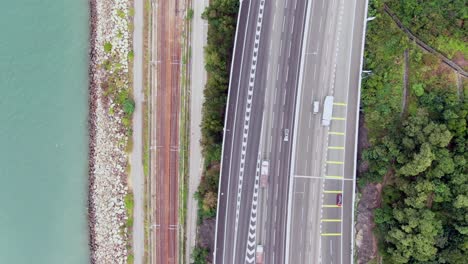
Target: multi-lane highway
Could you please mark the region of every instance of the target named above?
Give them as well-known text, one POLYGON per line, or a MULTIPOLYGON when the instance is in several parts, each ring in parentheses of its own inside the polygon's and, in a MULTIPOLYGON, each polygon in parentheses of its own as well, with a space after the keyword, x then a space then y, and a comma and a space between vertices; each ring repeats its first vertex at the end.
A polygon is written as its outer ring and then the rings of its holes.
POLYGON ((263 245, 264 251, 264 263, 284 263, 286 244, 286 228, 288 189, 291 155, 292 134, 298 83, 301 49, 306 11, 306 1, 297 0, 271 1, 272 20, 265 29, 268 33, 268 54, 267 73, 260 85, 264 85, 266 89, 263 126, 261 133, 262 137, 261 144, 261 158, 270 162, 267 188, 260 189, 260 195, 257 231, 257 244, 263 245), (285 142, 286 130, 289 130, 289 138, 285 142))
POLYGON ((214 256, 215 263, 254 263, 256 245, 264 245, 264 263, 303 263, 350 263, 351 227, 356 111, 358 103, 358 82, 361 53, 362 25, 364 18, 364 0, 279 0, 273 1, 255 0, 245 1, 240 3, 225 124, 218 206, 214 256), (335 103, 332 124, 328 127, 321 127, 319 120, 322 113, 312 114, 312 102, 317 100, 323 103, 324 95, 335 95, 335 103), (263 160, 269 160, 268 185, 263 188, 259 186, 260 165, 263 160), (343 194, 343 207, 336 207, 335 198, 338 193, 343 194))
POLYGON ((284 140, 285 129, 292 130, 293 115, 296 97, 301 45, 305 14, 305 2, 300 0, 286 1, 258 1, 241 1, 232 69, 223 150, 223 159, 219 195, 215 258, 216 263, 253 263, 255 258, 255 248, 257 244, 265 244, 265 263, 284 263, 289 168, 291 151, 290 142, 284 140), (270 173, 268 187, 260 188, 258 182, 260 164, 262 160, 270 160, 270 173))
POLYGON ((268 18, 268 8, 263 0, 258 1, 240 1, 238 20, 231 73, 230 85, 225 125, 220 185, 218 196, 218 206, 214 256, 215 263, 244 263, 245 259, 254 190, 258 159, 260 131, 261 127, 264 92, 264 88, 257 85, 258 81, 257 76, 262 76, 263 72, 265 46, 262 34, 262 26, 268 18))
POLYGON ((287 263, 352 263, 353 219, 353 204, 357 118, 363 37, 366 13, 366 0, 336 0, 324 1, 310 1, 309 10, 310 14, 305 35, 306 39, 303 52, 303 73, 300 80, 293 151, 289 202, 290 206, 288 226, 288 254, 287 263), (318 100, 323 106, 323 98, 328 95, 334 96, 332 120, 329 128, 321 125, 322 111, 313 114, 312 103, 318 100), (341 194, 342 202, 341 207, 337 200, 341 194))

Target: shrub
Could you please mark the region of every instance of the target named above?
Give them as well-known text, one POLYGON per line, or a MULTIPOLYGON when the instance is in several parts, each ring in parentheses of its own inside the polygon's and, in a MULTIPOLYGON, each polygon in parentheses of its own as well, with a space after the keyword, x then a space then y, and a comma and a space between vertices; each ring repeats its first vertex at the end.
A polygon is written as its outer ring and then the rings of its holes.
POLYGON ((131 98, 126 98, 123 103, 123 109, 126 115, 127 114, 129 116, 133 114, 135 107, 135 103, 133 99, 131 98))
POLYGON ((106 42, 104 45, 104 50, 106 53, 110 53, 112 50, 112 44, 110 42, 106 42))

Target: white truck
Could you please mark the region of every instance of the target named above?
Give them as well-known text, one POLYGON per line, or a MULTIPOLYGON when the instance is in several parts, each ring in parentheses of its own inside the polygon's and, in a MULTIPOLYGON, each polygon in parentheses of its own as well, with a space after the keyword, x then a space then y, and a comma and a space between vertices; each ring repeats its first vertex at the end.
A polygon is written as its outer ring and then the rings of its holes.
POLYGON ((268 184, 269 165, 269 161, 267 160, 263 160, 261 166, 260 186, 260 187, 265 188, 268 184))
POLYGON ((256 252, 256 264, 262 264, 264 263, 263 258, 264 260, 263 246, 261 245, 257 245, 256 252))
POLYGON ((322 126, 328 126, 330 125, 331 117, 332 119, 333 105, 334 97, 332 96, 326 96, 324 102, 322 120, 322 126))

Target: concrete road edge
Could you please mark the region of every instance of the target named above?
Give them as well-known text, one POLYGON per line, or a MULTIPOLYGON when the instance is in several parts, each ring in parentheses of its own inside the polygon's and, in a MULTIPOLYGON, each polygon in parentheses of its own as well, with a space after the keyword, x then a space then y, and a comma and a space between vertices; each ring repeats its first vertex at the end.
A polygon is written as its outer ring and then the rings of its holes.
POLYGON ((369 0, 365 0, 365 12, 363 26, 363 30, 361 43, 361 47, 360 56, 361 54, 360 63, 360 70, 358 88, 358 98, 356 112, 356 120, 355 143, 354 153, 355 159, 354 158, 353 185, 353 190, 352 203, 353 207, 352 214, 352 220, 351 235, 352 241, 351 246, 352 244, 351 253, 351 263, 354 263, 354 247, 355 241, 354 236, 355 236, 354 232, 355 223, 354 225, 355 206, 356 184, 357 158, 358 160, 357 154, 358 146, 357 141, 358 143, 359 129, 359 119, 361 91, 362 75, 364 55, 365 40, 366 34, 367 21, 368 5, 369 0))

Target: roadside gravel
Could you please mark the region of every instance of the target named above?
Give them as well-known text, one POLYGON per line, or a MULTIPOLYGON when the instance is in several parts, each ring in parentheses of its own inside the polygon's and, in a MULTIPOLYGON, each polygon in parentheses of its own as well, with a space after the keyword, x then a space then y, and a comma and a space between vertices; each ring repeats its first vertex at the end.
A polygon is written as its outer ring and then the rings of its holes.
POLYGON ((90 7, 91 12, 90 65, 89 128, 90 132, 89 151, 89 220, 91 263, 126 263, 127 257, 127 231, 124 227, 127 217, 124 201, 128 191, 126 170, 128 158, 126 152, 126 147, 128 140, 122 120, 124 114, 105 93, 103 85, 111 72, 106 72, 101 65, 107 60, 120 64, 123 83, 117 89, 128 89, 128 54, 130 42, 128 32, 128 0, 90 0, 90 7), (111 43, 113 51, 106 53, 104 50, 104 43, 111 43))

